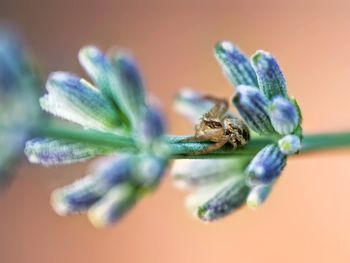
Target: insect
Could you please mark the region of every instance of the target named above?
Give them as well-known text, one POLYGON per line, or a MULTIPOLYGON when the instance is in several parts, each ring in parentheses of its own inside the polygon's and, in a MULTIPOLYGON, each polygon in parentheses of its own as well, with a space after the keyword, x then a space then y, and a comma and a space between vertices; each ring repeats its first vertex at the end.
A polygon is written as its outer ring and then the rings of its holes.
POLYGON ((213 101, 215 104, 200 120, 199 124, 195 125, 195 135, 181 141, 186 142, 190 142, 209 141, 215 143, 206 148, 192 153, 192 154, 196 155, 205 154, 215 151, 219 149, 227 143, 232 144, 235 149, 244 145, 249 141, 250 137, 249 129, 245 123, 240 119, 227 112, 229 107, 228 102, 224 99, 217 98, 210 96, 206 96, 205 99, 213 101))

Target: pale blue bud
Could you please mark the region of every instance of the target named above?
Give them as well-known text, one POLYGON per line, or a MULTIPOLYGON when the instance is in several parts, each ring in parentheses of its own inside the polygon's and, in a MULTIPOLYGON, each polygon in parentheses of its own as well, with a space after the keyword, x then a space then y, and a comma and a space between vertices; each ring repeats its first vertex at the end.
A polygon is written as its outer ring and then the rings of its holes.
POLYGON ((247 181, 248 185, 253 186, 260 184, 268 184, 274 181, 281 173, 286 164, 286 156, 282 153, 277 145, 272 144, 267 146, 266 146, 261 150, 259 152, 253 159, 248 166, 246 171, 247 173, 247 181))
POLYGON ((268 108, 270 116, 271 122, 274 128, 279 134, 284 135, 291 133, 296 129, 300 121, 299 114, 294 104, 288 99, 284 98, 280 96, 276 96, 272 101, 268 108))
POLYGON ((278 141, 279 149, 280 147, 281 152, 287 155, 292 155, 300 151, 301 147, 301 141, 299 137, 300 136, 292 135, 286 135, 278 141))
POLYGON ((270 193, 272 188, 272 184, 261 184, 263 185, 259 185, 255 186, 251 189, 247 198, 247 204, 250 208, 255 209, 265 202, 265 201, 270 193))

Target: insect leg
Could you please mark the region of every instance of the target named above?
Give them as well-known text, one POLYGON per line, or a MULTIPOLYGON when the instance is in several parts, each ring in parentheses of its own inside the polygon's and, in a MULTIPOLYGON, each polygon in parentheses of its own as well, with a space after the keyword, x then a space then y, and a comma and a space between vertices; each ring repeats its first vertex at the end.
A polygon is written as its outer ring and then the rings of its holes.
POLYGON ((212 135, 210 134, 207 134, 203 135, 196 135, 185 138, 179 141, 180 142, 195 142, 210 141, 212 137, 212 135))
POLYGON ((227 111, 229 106, 227 100, 225 99, 218 98, 208 95, 204 97, 206 99, 214 102, 215 104, 211 110, 206 114, 208 118, 213 117, 219 117, 219 118, 224 115, 227 111))
POLYGON ((223 137, 221 141, 218 142, 213 144, 206 148, 198 151, 197 151, 190 153, 194 155, 198 155, 207 154, 213 152, 219 149, 228 142, 229 138, 229 136, 225 136, 227 137, 223 137))

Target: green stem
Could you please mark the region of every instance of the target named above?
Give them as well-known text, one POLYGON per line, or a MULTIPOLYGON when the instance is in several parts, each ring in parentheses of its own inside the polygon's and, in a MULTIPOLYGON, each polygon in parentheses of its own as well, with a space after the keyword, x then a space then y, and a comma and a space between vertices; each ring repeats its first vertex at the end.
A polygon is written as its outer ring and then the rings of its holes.
MULTIPOLYGON (((59 139, 63 139, 102 146, 112 147, 117 150, 130 151, 134 152, 138 150, 137 143, 130 137, 122 136, 111 133, 70 128, 65 126, 51 125, 41 125, 45 127, 36 128, 34 131, 35 136, 50 137, 59 139)), ((194 155, 193 153, 207 147, 212 143, 204 142, 181 142, 187 136, 167 136, 165 139, 169 146, 171 157, 172 159, 217 158, 222 158, 232 156, 253 156, 262 148, 267 145, 274 142, 272 139, 266 138, 255 138, 242 148, 234 150, 230 145, 226 145, 217 151, 208 154, 200 155, 194 155)), ((321 150, 338 148, 350 146, 350 132, 338 132, 336 133, 313 134, 305 135, 304 134, 303 145, 300 153, 307 153, 321 150)))
POLYGON ((350 132, 338 132, 334 133, 328 133, 314 134, 304 135, 303 144, 301 152, 304 153, 317 151, 321 150, 332 149, 341 148, 345 148, 350 146, 350 132))
POLYGON ((96 131, 79 129, 53 124, 48 123, 47 125, 41 125, 40 127, 36 127, 32 132, 35 136, 42 137, 47 137, 59 139, 63 139, 73 141, 90 144, 98 146, 102 146, 113 147, 117 149, 123 149, 138 150, 135 142, 132 138, 115 134, 96 131))

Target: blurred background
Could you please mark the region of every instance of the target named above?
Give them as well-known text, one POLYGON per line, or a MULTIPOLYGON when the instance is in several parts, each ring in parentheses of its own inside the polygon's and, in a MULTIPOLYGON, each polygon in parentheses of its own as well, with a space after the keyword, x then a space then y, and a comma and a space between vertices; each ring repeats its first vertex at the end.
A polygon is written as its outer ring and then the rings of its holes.
MULTIPOLYGON (((64 70, 83 74, 75 56, 82 45, 95 44, 104 49, 116 45, 131 49, 141 65, 148 88, 163 104, 169 120, 171 134, 192 133, 192 127, 171 109, 172 100, 180 87, 189 86, 217 96, 232 96, 233 90, 222 74, 212 54, 212 48, 218 40, 227 39, 236 43, 250 55, 257 49, 269 50, 277 57, 285 73, 291 94, 297 97, 303 111, 305 132, 350 130, 349 86, 350 64, 350 2, 338 0, 318 1, 270 1, 245 1, 231 0, 203 1, 79 0, 0 0, 0 22, 14 24, 23 34, 42 68, 45 78, 50 71, 64 70)), ((60 217, 50 208, 49 197, 52 190, 84 175, 86 164, 55 168, 44 168, 32 165, 23 160, 11 185, 0 197, 0 263, 83 262, 175 262, 350 262, 350 223, 349 188, 350 182, 349 149, 308 155, 291 159, 267 203, 255 212, 244 208, 220 221, 210 224, 204 224, 194 219, 185 209, 183 203, 185 194, 174 188, 170 178, 166 178, 155 193, 144 199, 118 224, 105 230, 94 229, 85 216, 60 217)))

